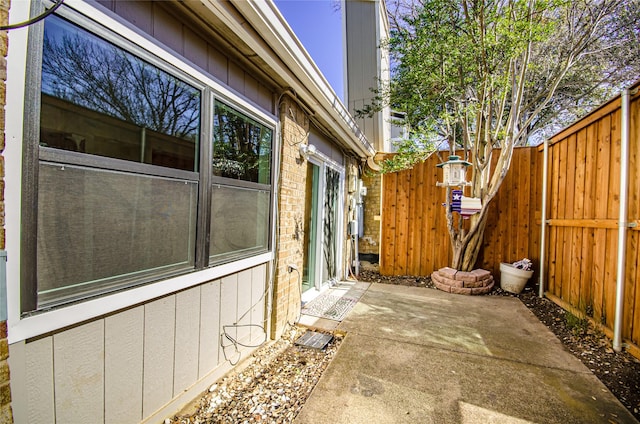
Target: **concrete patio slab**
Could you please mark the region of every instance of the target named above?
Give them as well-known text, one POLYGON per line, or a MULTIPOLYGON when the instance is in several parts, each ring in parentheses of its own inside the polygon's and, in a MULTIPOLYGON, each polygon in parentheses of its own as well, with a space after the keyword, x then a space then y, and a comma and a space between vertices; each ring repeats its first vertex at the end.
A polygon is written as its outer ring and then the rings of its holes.
POLYGON ((470 297, 450 294, 431 289, 373 284, 338 328, 348 333, 337 354, 296 419, 296 423, 511 423, 638 423, 633 417, 589 370, 566 350, 550 331, 516 298, 489 296, 470 297))

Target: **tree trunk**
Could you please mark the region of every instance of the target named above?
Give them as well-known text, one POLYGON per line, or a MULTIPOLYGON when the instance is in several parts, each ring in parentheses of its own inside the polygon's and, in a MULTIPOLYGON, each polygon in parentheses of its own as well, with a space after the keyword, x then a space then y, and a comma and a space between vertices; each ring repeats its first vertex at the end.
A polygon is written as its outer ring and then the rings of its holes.
POLYGON ((480 250, 482 247, 487 218, 488 214, 483 212, 476 222, 471 224, 472 226, 468 234, 460 240, 456 241, 452 240, 453 253, 452 268, 463 271, 470 271, 474 269, 480 250))

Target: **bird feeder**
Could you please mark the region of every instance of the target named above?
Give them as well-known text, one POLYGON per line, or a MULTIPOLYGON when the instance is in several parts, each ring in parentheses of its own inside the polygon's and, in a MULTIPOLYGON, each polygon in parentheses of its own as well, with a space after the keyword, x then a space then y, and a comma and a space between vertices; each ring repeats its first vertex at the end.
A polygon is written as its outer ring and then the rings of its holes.
POLYGON ((456 155, 450 155, 448 161, 435 165, 443 169, 443 183, 438 182, 437 185, 440 186, 451 187, 469 185, 469 184, 465 179, 466 168, 471 165, 471 163, 460 159, 460 157, 456 155))

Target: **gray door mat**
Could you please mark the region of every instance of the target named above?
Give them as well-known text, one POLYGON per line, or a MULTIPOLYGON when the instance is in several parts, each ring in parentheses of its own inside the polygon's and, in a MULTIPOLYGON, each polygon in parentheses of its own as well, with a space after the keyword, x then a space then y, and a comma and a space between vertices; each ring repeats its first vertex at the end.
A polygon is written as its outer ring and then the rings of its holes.
POLYGON ((342 321, 346 315, 355 305, 359 299, 348 296, 338 296, 328 293, 324 293, 319 296, 307 304, 302 309, 302 314, 314 316, 338 321, 342 321))

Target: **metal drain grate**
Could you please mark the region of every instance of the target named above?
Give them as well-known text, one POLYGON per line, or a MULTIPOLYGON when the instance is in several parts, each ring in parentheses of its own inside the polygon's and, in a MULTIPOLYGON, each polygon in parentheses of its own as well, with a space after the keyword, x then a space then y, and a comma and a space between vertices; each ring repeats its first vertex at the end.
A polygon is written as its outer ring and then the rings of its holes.
POLYGON ((296 340, 295 345, 300 346, 308 347, 321 350, 325 348, 331 341, 334 337, 331 335, 312 331, 308 331, 305 333, 296 340))

